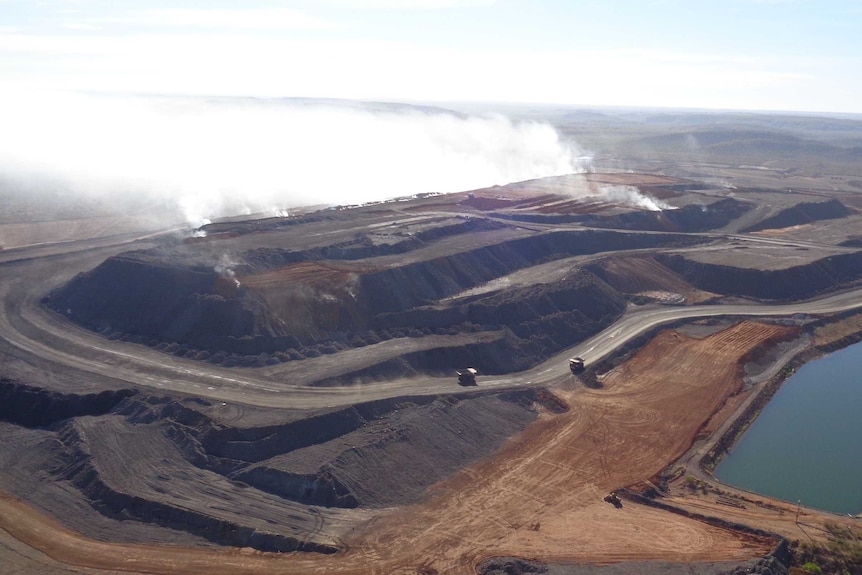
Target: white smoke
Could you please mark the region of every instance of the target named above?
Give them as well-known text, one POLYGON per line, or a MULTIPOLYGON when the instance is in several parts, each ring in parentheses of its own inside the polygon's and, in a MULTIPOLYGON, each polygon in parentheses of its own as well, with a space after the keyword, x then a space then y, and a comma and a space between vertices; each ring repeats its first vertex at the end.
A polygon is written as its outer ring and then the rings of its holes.
POLYGON ((236 278, 236 274, 233 268, 238 264, 227 254, 222 254, 217 262, 214 266, 214 271, 223 278, 232 281, 238 289, 241 285, 240 281, 236 278))
POLYGON ((186 98, 145 98, 41 93, 0 95, 0 176, 27 182, 39 177, 61 184, 66 191, 113 201, 121 211, 124 200, 145 198, 181 211, 186 221, 197 226, 213 217, 264 212, 281 214, 298 205, 351 204, 424 193, 446 193, 541 177, 582 171, 579 150, 563 141, 550 125, 531 122, 515 123, 501 116, 461 116, 444 112, 398 111, 374 111, 354 105, 327 105, 268 100, 210 100, 186 98))
POLYGON ((656 198, 642 193, 637 187, 628 185, 604 185, 599 188, 599 191, 605 201, 612 203, 622 204, 650 211, 659 211, 669 209, 674 209, 676 208, 656 198))

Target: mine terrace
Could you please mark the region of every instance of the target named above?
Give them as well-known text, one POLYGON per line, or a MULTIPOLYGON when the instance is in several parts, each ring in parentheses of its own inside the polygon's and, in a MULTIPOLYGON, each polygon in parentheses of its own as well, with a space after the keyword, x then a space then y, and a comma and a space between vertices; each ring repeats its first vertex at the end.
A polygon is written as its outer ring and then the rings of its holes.
POLYGON ((722 486, 700 464, 783 377, 785 363, 807 359, 858 338, 862 304, 862 197, 848 178, 826 190, 813 178, 769 174, 730 164, 712 166, 732 187, 688 166, 644 162, 639 170, 574 174, 452 194, 293 212, 289 217, 221 220, 194 233, 134 234, 97 238, 84 230, 73 241, 27 247, 7 230, 2 262, 0 329, 0 554, 15 573, 483 573, 620 573, 608 564, 625 563, 639 573, 717 573, 741 566, 766 572, 789 555, 788 541, 828 538, 823 524, 854 525, 856 521, 796 506, 722 486))

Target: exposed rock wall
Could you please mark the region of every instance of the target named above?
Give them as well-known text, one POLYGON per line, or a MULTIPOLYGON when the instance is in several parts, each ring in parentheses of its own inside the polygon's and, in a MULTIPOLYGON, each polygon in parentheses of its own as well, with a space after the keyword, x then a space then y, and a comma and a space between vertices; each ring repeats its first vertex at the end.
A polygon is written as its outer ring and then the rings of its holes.
POLYGON ((264 531, 212 516, 182 505, 176 505, 126 492, 113 486, 104 477, 94 462, 93 454, 74 423, 68 423, 59 433, 58 438, 67 448, 67 462, 64 468, 57 470, 59 477, 69 481, 76 487, 104 514, 121 519, 133 519, 157 524, 164 527, 184 530, 219 544, 240 547, 249 547, 263 551, 279 552, 306 551, 325 553, 333 553, 338 550, 333 546, 310 541, 303 541, 291 536, 264 531))
POLYGON ((810 223, 823 220, 844 218, 854 212, 835 198, 824 202, 801 203, 786 209, 771 217, 763 220, 752 226, 740 231, 747 233, 770 229, 777 229, 810 223))
MULTIPOLYGON (((284 424, 240 428, 215 421, 204 413, 213 407, 204 400, 149 397, 138 394, 124 397, 104 414, 66 418, 51 430, 40 430, 44 437, 34 449, 46 449, 39 471, 79 491, 83 499, 104 516, 125 521, 132 520, 185 532, 218 544, 253 548, 265 551, 307 551, 327 553, 336 551, 322 526, 331 519, 341 523, 347 508, 401 505, 421 501, 427 488, 467 465, 493 453, 508 437, 522 430, 537 417, 536 404, 558 411, 568 407, 544 390, 524 390, 506 393, 490 392, 440 397, 422 396, 376 401, 306 417, 293 413, 284 424), (309 513, 306 505, 320 508, 309 513)), ((3 405, 11 413, 29 405, 29 396, 10 386, 3 405)))
POLYGON ((685 246, 703 242, 700 238, 670 234, 633 234, 608 231, 591 230, 587 231, 557 231, 514 240, 474 250, 363 275, 361 279, 361 293, 366 302, 368 314, 399 311, 431 303, 532 265, 578 255, 662 246, 685 246))
POLYGON ((677 209, 657 211, 634 211, 612 216, 604 216, 585 214, 538 214, 534 213, 512 214, 502 213, 494 214, 498 217, 515 221, 551 224, 581 223, 590 227, 626 230, 697 233, 722 228, 751 209, 753 205, 731 198, 727 198, 708 204, 688 205, 677 209))
POLYGON ((207 333, 238 338, 247 335, 282 336, 276 322, 258 300, 236 286, 233 281, 218 274, 215 270, 198 267, 187 267, 173 263, 155 262, 151 259, 128 254, 110 258, 90 272, 78 275, 69 284, 49 295, 45 302, 52 308, 87 327, 98 331, 121 332, 162 340, 186 342, 193 344, 205 343, 207 333))
POLYGON ((46 427, 69 418, 87 415, 101 415, 109 412, 125 398, 132 396, 135 392, 131 390, 104 391, 96 394, 63 394, 0 378, 0 420, 6 421, 27 427, 46 427))
MULTIPOLYGON (((287 306, 276 314, 256 292, 237 284, 228 273, 198 265, 183 265, 183 257, 163 251, 133 252, 112 258, 47 296, 47 305, 89 328, 118 337, 170 348, 165 351, 228 365, 257 365, 334 352, 377 332, 388 338, 437 329, 456 330, 506 326, 523 341, 516 347, 551 351, 592 333, 620 314, 622 298, 586 272, 574 279, 549 288, 541 287, 488 296, 467 306, 454 305, 448 309, 434 310, 427 307, 449 296, 535 264, 581 254, 660 246, 686 246, 702 241, 697 237, 669 234, 635 234, 595 230, 565 231, 540 234, 396 267, 356 274, 355 287, 332 292, 343 301, 333 302, 330 293, 317 311, 327 316, 327 321, 313 321, 314 329, 303 330, 301 337, 291 334, 292 313, 300 308, 287 306)), ((244 265, 259 269, 304 260, 318 254, 259 249, 250 252, 244 265)), ((492 221, 467 219, 461 222, 422 232, 430 239, 502 225, 492 221)), ((375 255, 380 246, 364 246, 375 255)), ((313 308, 305 315, 315 318, 313 308)))
POLYGON ((354 494, 349 491, 330 471, 325 470, 312 474, 300 474, 288 472, 278 468, 263 465, 248 469, 236 474, 235 478, 270 493, 274 493, 286 498, 304 502, 314 506, 354 508, 359 506, 359 502, 354 494))
POLYGON ((125 402, 114 411, 135 425, 150 425, 160 423, 166 435, 192 465, 244 483, 263 491, 306 504, 331 507, 386 506, 418 501, 427 487, 459 469, 464 463, 489 455, 509 436, 520 431, 536 418, 535 403, 555 412, 568 407, 544 390, 529 389, 508 393, 491 392, 440 397, 420 396, 374 401, 303 417, 277 425, 242 427, 219 425, 190 406, 165 398, 137 398, 125 402))
POLYGON ((678 274, 694 286, 705 291, 732 296, 748 297, 764 300, 788 301, 813 297, 820 293, 856 283, 862 279, 862 251, 828 257, 808 264, 777 270, 761 270, 698 262, 681 255, 656 255, 658 261, 678 274))
POLYGON ((685 232, 689 233, 702 232, 720 228, 725 226, 751 209, 753 205, 731 198, 727 198, 708 204, 688 205, 678 209, 657 211, 634 211, 610 217, 599 218, 594 222, 587 223, 594 227, 635 230, 647 230, 671 232, 685 232))
MULTIPOLYGON (((449 373, 452 367, 471 365, 486 374, 499 374, 522 370, 600 331, 618 319, 625 309, 626 301, 621 294, 585 270, 579 270, 552 284, 541 284, 493 293, 461 305, 444 308, 426 307, 379 316, 377 325, 381 328, 420 326, 430 329, 462 330, 470 326, 483 330, 504 330, 505 335, 493 341, 460 347, 443 347, 403 355, 403 361, 413 369, 425 373, 449 373)), ((351 374, 361 379, 363 374, 351 374)))

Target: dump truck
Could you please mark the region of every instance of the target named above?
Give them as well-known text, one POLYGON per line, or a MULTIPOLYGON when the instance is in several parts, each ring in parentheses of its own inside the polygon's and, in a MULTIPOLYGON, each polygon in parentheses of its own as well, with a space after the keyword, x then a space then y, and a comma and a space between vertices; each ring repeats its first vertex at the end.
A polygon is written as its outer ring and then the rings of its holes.
POLYGON ((458 379, 458 383, 463 386, 473 386, 477 385, 476 380, 476 376, 479 372, 474 368, 468 368, 457 371, 458 379))
POLYGON ((569 366, 571 373, 577 374, 583 372, 585 368, 585 363, 583 358, 579 357, 569 358, 569 366))

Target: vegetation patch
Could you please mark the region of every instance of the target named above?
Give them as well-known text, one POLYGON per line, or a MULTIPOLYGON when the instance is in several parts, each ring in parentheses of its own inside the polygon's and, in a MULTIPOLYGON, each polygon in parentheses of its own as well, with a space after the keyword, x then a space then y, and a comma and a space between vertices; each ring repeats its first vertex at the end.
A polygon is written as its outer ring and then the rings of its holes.
POLYGON ((825 573, 845 575, 854 574, 862 572, 862 530, 831 522, 825 522, 824 527, 829 533, 828 539, 825 543, 815 541, 791 542, 794 569, 790 573, 814 574, 825 573))

